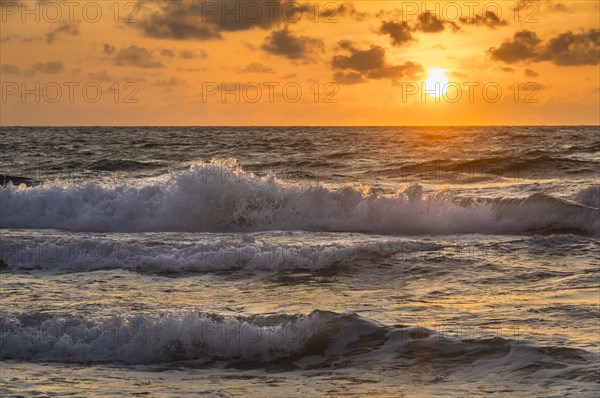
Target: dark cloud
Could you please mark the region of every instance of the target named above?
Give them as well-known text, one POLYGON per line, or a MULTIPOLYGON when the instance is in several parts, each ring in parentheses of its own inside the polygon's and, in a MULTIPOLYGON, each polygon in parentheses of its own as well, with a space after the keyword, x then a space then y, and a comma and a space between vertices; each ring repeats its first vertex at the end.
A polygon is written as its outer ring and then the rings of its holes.
POLYGON ((12 41, 20 41, 26 43, 37 41, 43 39, 39 36, 23 36, 15 34, 10 34, 0 39, 0 43, 6 43, 12 41))
POLYGON ((289 20, 295 18, 293 14, 305 11, 306 7, 287 0, 275 2, 246 2, 238 0, 222 0, 218 2, 202 0, 198 1, 172 0, 159 3, 159 8, 140 20, 136 26, 147 36, 164 39, 194 39, 199 40, 222 39, 221 32, 231 32, 247 30, 255 28, 268 29, 281 23, 284 15, 288 15, 289 20))
POLYGON ((334 79, 338 84, 342 84, 349 85, 362 83, 368 81, 361 73, 357 72, 336 72, 334 75, 334 79))
POLYGON ((20 69, 18 66, 10 64, 3 64, 2 63, 0 71, 1 69, 2 73, 11 74, 20 74, 20 69))
POLYGON ((36 63, 29 69, 25 73, 25 75, 31 77, 38 73, 53 74, 61 73, 64 69, 63 63, 59 62, 47 62, 45 63, 36 63))
POLYGON ((208 55, 205 50, 181 50, 178 54, 180 58, 187 59, 202 58, 206 58, 208 55))
POLYGON ((498 26, 502 26, 507 25, 507 21, 500 18, 497 14, 492 11, 487 11, 483 16, 478 14, 472 18, 468 18, 464 17, 460 19, 461 24, 479 26, 486 26, 493 29, 498 26))
MULTIPOLYGON (((400 21, 399 12, 395 12, 384 13, 383 11, 377 14, 380 17, 397 15, 391 20, 383 21, 377 33, 389 35, 392 40, 392 44, 396 46, 402 46, 414 40, 412 32, 420 32, 430 34, 439 33, 449 29, 455 32, 461 31, 461 27, 455 22, 438 18, 434 13, 427 11, 420 14, 414 22, 400 21)), ((459 21, 461 25, 486 26, 492 28, 508 24, 507 22, 498 17, 498 15, 491 11, 487 11, 484 15, 477 15, 472 18, 460 18, 459 21)))
POLYGON ((170 87, 179 86, 185 84, 185 81, 174 77, 169 78, 171 79, 159 80, 156 81, 156 85, 160 87, 170 87))
POLYGON ((539 74, 536 72, 530 69, 525 69, 524 71, 524 75, 527 77, 533 77, 531 78, 539 77, 539 74))
POLYGON ((574 65, 597 65, 600 61, 600 30, 593 29, 585 33, 575 34, 569 31, 549 40, 545 52, 542 56, 542 59, 551 61, 557 65, 569 66, 574 65))
POLYGON ((426 12, 421 13, 416 24, 413 29, 427 33, 437 33, 445 30, 446 27, 448 27, 455 31, 460 30, 460 27, 454 22, 447 21, 440 19, 434 14, 430 12, 426 11, 426 12))
POLYGON ((350 17, 354 18, 358 20, 363 20, 367 18, 368 14, 364 12, 357 11, 353 3, 349 2, 345 2, 341 4, 335 3, 327 3, 332 5, 330 7, 325 4, 323 7, 325 9, 319 13, 320 16, 325 18, 336 19, 337 16, 350 17))
POLYGON ((368 50, 357 49, 353 43, 348 41, 343 41, 339 43, 340 49, 345 50, 349 55, 337 55, 332 58, 332 67, 344 71, 336 73, 335 77, 339 79, 338 82, 348 84, 357 83, 371 79, 382 79, 386 78, 394 81, 405 78, 413 79, 424 70, 421 65, 411 62, 406 62, 401 65, 391 65, 387 63, 385 49, 379 46, 372 45, 368 50))
POLYGON ((111 55, 116 52, 116 47, 110 45, 106 43, 103 46, 103 53, 106 55, 111 55))
POLYGON ((379 46, 371 46, 371 48, 367 50, 359 50, 354 47, 354 43, 347 41, 343 41, 339 43, 339 47, 350 52, 350 55, 338 55, 333 57, 332 64, 333 67, 339 69, 351 69, 362 72, 366 72, 381 68, 386 64, 385 55, 385 49, 379 46))
POLYGON ((189 50, 182 50, 179 55, 180 55, 181 58, 186 59, 191 59, 195 58, 195 54, 193 51, 189 50))
POLYGON ((600 61, 600 31, 596 29, 592 29, 587 32, 575 34, 570 31, 559 35, 551 39, 544 43, 537 36, 535 32, 525 30, 515 33, 513 39, 505 41, 497 48, 490 48, 488 51, 492 59, 509 63, 513 63, 523 61, 530 61, 534 62, 545 61, 549 61, 557 65, 565 66, 586 65, 597 65, 600 61))
POLYGON ((379 33, 384 34, 388 34, 392 40, 392 44, 396 46, 400 46, 414 40, 411 34, 411 29, 407 22, 402 22, 384 21, 380 28, 379 33))
POLYGON ((497 48, 491 48, 488 50, 492 58, 493 59, 503 61, 507 63, 513 63, 525 60, 529 60, 537 58, 539 56, 541 39, 538 38, 536 33, 531 31, 524 30, 515 33, 512 41, 508 40, 504 42, 497 48))
POLYGON ((168 57, 171 58, 175 56, 175 52, 173 50, 167 49, 161 49, 160 51, 160 55, 164 57, 168 57))
POLYGON ((271 68, 262 64, 253 62, 253 63, 248 64, 246 67, 241 70, 241 72, 254 73, 275 73, 275 71, 271 68))
POLYGON ((313 58, 314 52, 322 52, 324 49, 324 44, 321 40, 305 36, 294 36, 287 27, 280 30, 272 32, 270 36, 266 37, 262 49, 271 54, 285 57, 294 60, 306 60, 313 58))
POLYGON ((101 72, 93 73, 88 73, 88 76, 90 80, 95 81, 114 81, 114 79, 109 76, 107 72, 104 70, 101 72))
POLYGON ((56 39, 58 35, 80 36, 79 23, 73 23, 63 22, 46 34, 46 40, 48 44, 52 44, 56 39))
POLYGON ((119 50, 115 58, 115 63, 120 66, 134 66, 142 68, 159 68, 163 66, 152 54, 148 49, 135 45, 133 45, 126 48, 119 50))

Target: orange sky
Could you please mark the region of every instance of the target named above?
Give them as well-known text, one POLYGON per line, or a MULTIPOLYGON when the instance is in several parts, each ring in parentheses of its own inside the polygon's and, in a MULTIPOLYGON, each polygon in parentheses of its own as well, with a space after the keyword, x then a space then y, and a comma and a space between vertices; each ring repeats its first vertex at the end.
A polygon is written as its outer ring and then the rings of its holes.
POLYGON ((600 1, 580 1, 410 2, 402 1, 300 2, 278 1, 167 1, 163 2, 103 1, 0 1, 1 94, 0 125, 473 125, 600 124, 599 40, 600 1), (439 101, 421 92, 429 68, 444 68, 451 88, 439 101))

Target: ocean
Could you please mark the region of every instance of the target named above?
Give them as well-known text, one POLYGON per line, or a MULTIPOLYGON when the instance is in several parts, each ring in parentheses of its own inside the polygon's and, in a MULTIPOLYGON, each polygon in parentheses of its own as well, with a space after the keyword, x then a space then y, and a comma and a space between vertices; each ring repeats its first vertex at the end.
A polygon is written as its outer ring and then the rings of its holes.
POLYGON ((599 127, 506 127, 0 127, 0 224, 1 274, 0 347, 2 396, 205 396, 210 397, 291 396, 472 397, 484 396, 597 397, 600 392, 600 131, 599 127))

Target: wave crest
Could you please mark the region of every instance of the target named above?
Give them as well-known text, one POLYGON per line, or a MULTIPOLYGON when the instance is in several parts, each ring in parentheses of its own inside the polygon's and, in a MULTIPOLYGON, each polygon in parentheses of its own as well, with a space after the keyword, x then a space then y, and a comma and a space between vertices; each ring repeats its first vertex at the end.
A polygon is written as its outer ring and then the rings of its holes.
POLYGON ((323 184, 294 184, 280 180, 272 176, 260 177, 242 170, 235 158, 192 165, 187 171, 171 173, 167 178, 148 180, 142 184, 113 185, 96 183, 72 184, 56 181, 33 187, 9 185, 0 191, 0 228, 51 228, 78 231, 102 231, 125 232, 164 231, 217 232, 221 231, 300 230, 379 233, 386 234, 510 233, 546 230, 572 230, 595 235, 600 231, 597 210, 541 194, 535 194, 523 200, 507 200, 495 202, 473 200, 460 202, 447 190, 425 195, 421 186, 414 184, 393 194, 372 193, 365 185, 333 188, 323 184))

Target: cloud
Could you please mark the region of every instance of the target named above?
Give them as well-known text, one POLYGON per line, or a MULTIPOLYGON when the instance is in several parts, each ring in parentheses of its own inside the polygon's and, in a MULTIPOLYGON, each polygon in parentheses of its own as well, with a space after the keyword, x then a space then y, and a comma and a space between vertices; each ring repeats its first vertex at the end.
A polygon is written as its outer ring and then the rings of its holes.
POLYGON ((80 36, 79 23, 73 23, 63 22, 46 34, 46 40, 48 44, 52 44, 56 39, 58 35, 80 36))
POLYGON ((147 36, 163 39, 174 39, 181 40, 192 39, 201 40, 222 39, 221 32, 231 32, 249 30, 254 28, 269 29, 283 22, 283 16, 293 14, 292 10, 302 12, 306 7, 289 0, 273 2, 246 2, 238 0, 204 1, 169 0, 159 3, 158 9, 140 20, 136 26, 147 36))
POLYGON ((363 20, 367 18, 368 14, 364 12, 357 11, 353 3, 349 2, 345 2, 339 5, 336 3, 329 3, 333 6, 328 8, 325 4, 325 9, 318 14, 322 17, 330 19, 335 20, 337 16, 351 17, 357 20, 363 20))
POLYGON ((0 71, 1 69, 2 73, 11 74, 20 74, 20 69, 18 66, 10 64, 3 64, 2 63, 0 71))
POLYGON ((175 52, 173 50, 169 49, 161 49, 160 51, 160 55, 164 57, 168 57, 171 58, 175 56, 175 52))
POLYGON ((40 40, 43 39, 39 36, 23 36, 15 34, 10 34, 0 39, 0 43, 5 43, 18 40, 22 42, 28 43, 40 40))
POLYGON ((368 79, 364 77, 362 73, 356 72, 336 72, 334 75, 334 80, 339 84, 352 85, 366 82, 368 79))
POLYGON ((62 72, 65 69, 62 63, 57 61, 57 62, 36 63, 29 69, 24 74, 29 77, 33 77, 36 73, 55 74, 62 72))
POLYGON ((202 58, 206 58, 208 55, 205 50, 183 50, 179 52, 179 57, 185 59, 202 58))
POLYGON ((597 65, 600 61, 600 30, 592 29, 587 32, 575 34, 569 31, 552 38, 544 44, 535 32, 525 30, 515 33, 513 39, 504 41, 498 48, 490 48, 488 52, 494 60, 512 63, 523 61, 530 61, 534 62, 549 61, 556 65, 566 66, 587 65, 597 65))
POLYGON ((493 59, 503 61, 507 63, 514 63, 524 60, 528 60, 537 58, 540 51, 540 47, 541 39, 538 38, 536 33, 531 31, 524 30, 515 33, 512 41, 508 40, 504 42, 497 48, 490 48, 488 51, 493 59))
POLYGON ((271 68, 262 64, 254 62, 249 64, 244 68, 240 70, 241 72, 254 73, 275 73, 275 71, 271 68))
POLYGON ((106 55, 111 55, 116 52, 116 47, 110 45, 106 43, 103 46, 103 53, 106 55))
POLYGON ((577 65, 598 65, 600 58, 600 30, 596 29, 592 29, 586 33, 574 34, 569 31, 549 40, 545 52, 541 58, 545 60, 551 60, 554 64, 566 66, 577 65))
MULTIPOLYGON (((399 21, 399 11, 386 13, 382 11, 376 16, 394 16, 395 20, 384 20, 381 25, 378 31, 379 34, 386 34, 391 36, 393 46, 401 46, 415 40, 412 35, 413 32, 420 32, 428 34, 439 33, 446 30, 447 28, 455 32, 461 31, 460 25, 452 21, 448 21, 438 18, 434 13, 427 11, 420 14, 415 22, 399 21)), ((508 24, 505 20, 500 19, 493 11, 487 11, 484 16, 478 15, 472 18, 460 18, 459 21, 461 25, 486 26, 492 28, 508 24)))
POLYGON ((90 80, 95 81, 115 81, 108 74, 104 69, 102 72, 94 73, 88 73, 88 76, 90 80))
POLYGON ((159 60, 155 59, 151 52, 147 49, 136 45, 133 45, 126 48, 119 50, 115 58, 115 63, 120 66, 133 66, 143 68, 159 68, 163 66, 159 60))
POLYGON ((420 31, 427 33, 437 33, 445 30, 446 26, 450 27, 452 30, 457 31, 461 28, 454 22, 447 21, 440 19, 434 14, 430 12, 426 11, 419 16, 417 24, 412 29, 420 31))
POLYGON ((531 78, 539 77, 539 74, 536 72, 530 69, 525 69, 524 71, 524 75, 527 77, 533 77, 531 78))
POLYGON ((302 59, 306 61, 311 58, 315 52, 322 52, 324 49, 324 44, 321 40, 305 36, 294 36, 287 27, 280 30, 271 32, 271 35, 266 37, 262 46, 262 49, 271 54, 285 57, 294 60, 298 60, 302 59))
POLYGON ((472 18, 468 18, 464 17, 460 19, 461 24, 468 25, 481 26, 485 26, 493 29, 499 26, 503 26, 508 24, 506 20, 500 18, 497 14, 492 11, 487 11, 483 16, 478 14, 472 18))
POLYGON ((384 21, 380 28, 379 33, 384 34, 388 34, 392 40, 392 44, 396 46, 400 46, 414 40, 411 34, 411 29, 407 22, 403 21, 403 22, 384 21))
POLYGON ((174 77, 169 78, 171 79, 162 80, 158 80, 156 81, 156 85, 160 87, 170 87, 179 86, 185 84, 185 81, 174 77))
POLYGON ((368 79, 390 79, 394 81, 405 78, 415 79, 417 75, 424 71, 422 66, 412 62, 406 62, 401 65, 391 65, 387 63, 385 49, 379 46, 373 45, 368 50, 361 50, 356 48, 353 42, 347 41, 343 41, 339 43, 339 48, 346 51, 349 55, 337 55, 332 58, 332 68, 342 70, 342 72, 337 72, 335 75, 339 83, 351 84, 365 81, 368 79))

